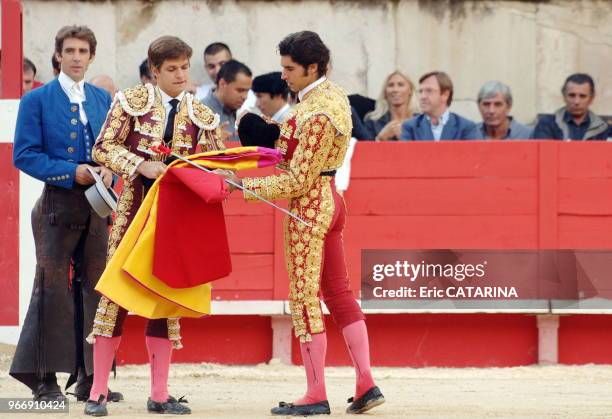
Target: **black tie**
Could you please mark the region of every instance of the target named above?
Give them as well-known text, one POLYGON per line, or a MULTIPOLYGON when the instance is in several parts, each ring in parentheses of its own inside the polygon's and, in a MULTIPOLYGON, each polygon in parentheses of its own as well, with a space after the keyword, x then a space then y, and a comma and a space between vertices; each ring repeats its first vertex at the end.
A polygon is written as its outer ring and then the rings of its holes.
POLYGON ((172 107, 169 113, 163 139, 168 145, 172 141, 173 135, 174 123, 177 112, 177 106, 180 100, 176 99, 169 100, 169 102, 172 107))

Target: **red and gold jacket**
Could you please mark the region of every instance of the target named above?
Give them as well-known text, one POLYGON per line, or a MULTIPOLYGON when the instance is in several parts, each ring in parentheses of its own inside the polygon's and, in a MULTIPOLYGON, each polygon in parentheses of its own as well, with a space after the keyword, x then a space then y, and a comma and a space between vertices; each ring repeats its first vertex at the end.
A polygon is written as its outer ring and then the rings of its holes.
MULTIPOLYGON (((324 327, 318 295, 324 237, 330 226, 335 209, 332 192, 334 176, 321 176, 321 173, 334 171, 342 165, 351 135, 352 125, 349 101, 345 92, 329 80, 325 80, 305 95, 301 102, 294 107, 281 127, 281 134, 276 144, 286 156, 281 168, 287 171, 280 174, 256 178, 243 178, 243 186, 268 199, 289 199, 290 211, 310 223, 311 228, 289 217, 285 222, 285 249, 290 280, 290 303, 295 335, 303 341, 310 341, 310 334, 322 332, 324 327)), ((245 194, 245 199, 255 199, 249 194, 245 194)))
MULTIPOLYGON (((150 84, 145 84, 118 92, 111 107, 93 150, 93 157, 95 161, 109 168, 115 173, 123 178, 124 184, 118 201, 116 218, 110 234, 107 258, 111 257, 141 204, 145 194, 141 176, 135 172, 137 167, 142 161, 161 161, 164 156, 147 154, 147 150, 162 143, 166 120, 166 114, 159 89, 150 84)), ((187 91, 179 104, 174 124, 173 138, 170 146, 173 152, 184 156, 194 154, 198 145, 205 151, 224 149, 219 130, 219 116, 197 100, 187 91)))

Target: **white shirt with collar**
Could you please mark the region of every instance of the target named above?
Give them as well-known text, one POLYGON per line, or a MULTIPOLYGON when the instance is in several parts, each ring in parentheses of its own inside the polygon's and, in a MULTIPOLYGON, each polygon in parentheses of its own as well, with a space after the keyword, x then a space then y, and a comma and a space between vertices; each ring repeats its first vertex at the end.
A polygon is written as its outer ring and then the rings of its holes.
MULTIPOLYGON (((173 106, 169 103, 172 99, 176 99, 180 102, 176 105, 178 106, 182 100, 185 94, 185 91, 182 91, 178 96, 174 97, 172 97, 167 94, 162 90, 158 88, 161 96, 163 106, 164 106, 166 118, 166 123, 164 127, 164 132, 167 125, 169 121, 168 116, 173 106)), ((177 110, 178 112, 178 107, 177 110)))
POLYGON ((302 101, 305 95, 321 84, 328 79, 324 76, 323 76, 317 80, 298 92, 298 97, 300 101, 302 101))
POLYGON ((442 132, 445 126, 449 119, 450 111, 447 109, 438 119, 438 124, 433 126, 430 115, 426 115, 427 120, 430 122, 431 128, 435 141, 439 141, 441 138, 442 132))
POLYGON ((61 71, 58 77, 58 80, 60 84, 62 89, 68 97, 71 103, 75 103, 79 105, 79 116, 81 121, 85 126, 88 122, 88 119, 82 104, 86 99, 84 87, 85 81, 83 80, 76 82, 62 71, 61 71))
POLYGON ((287 102, 286 104, 277 111, 277 112, 270 118, 276 122, 280 123, 284 122, 285 119, 291 107, 287 102))

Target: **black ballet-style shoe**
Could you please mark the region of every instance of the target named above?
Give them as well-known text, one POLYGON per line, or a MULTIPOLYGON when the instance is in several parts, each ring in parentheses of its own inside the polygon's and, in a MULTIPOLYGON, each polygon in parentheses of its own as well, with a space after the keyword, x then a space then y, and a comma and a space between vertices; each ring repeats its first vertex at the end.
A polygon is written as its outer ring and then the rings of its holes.
POLYGON ((100 395, 98 401, 91 400, 87 400, 85 405, 84 412, 85 415, 95 416, 98 417, 103 416, 107 416, 108 412, 104 400, 105 399, 104 395, 100 395))
POLYGON ((278 406, 271 409, 271 415, 297 416, 309 416, 327 414, 328 416, 331 412, 329 404, 327 400, 321 401, 321 402, 303 405, 296 405, 292 403, 280 402, 278 406))
POLYGON ((351 414, 360 414, 365 412, 371 409, 384 403, 385 399, 382 393, 378 387, 374 386, 375 387, 370 388, 366 393, 356 400, 352 397, 347 400, 348 403, 351 403, 346 410, 346 413, 351 414))
POLYGON ((191 409, 183 404, 189 402, 182 397, 177 400, 175 397, 169 396, 166 402, 161 403, 153 400, 150 397, 147 402, 147 409, 149 413, 170 414, 180 415, 184 415, 191 414, 191 409))

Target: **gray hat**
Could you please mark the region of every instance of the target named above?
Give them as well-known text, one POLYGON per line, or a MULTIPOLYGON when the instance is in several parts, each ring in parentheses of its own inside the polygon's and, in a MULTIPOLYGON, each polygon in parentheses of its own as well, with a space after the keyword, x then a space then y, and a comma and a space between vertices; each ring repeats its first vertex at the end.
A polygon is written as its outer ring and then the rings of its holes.
POLYGON ((95 180, 95 183, 85 191, 85 195, 91 206, 98 215, 103 218, 108 216, 117 209, 117 200, 118 198, 116 192, 111 188, 106 188, 102 179, 97 172, 90 168, 87 168, 95 180))

